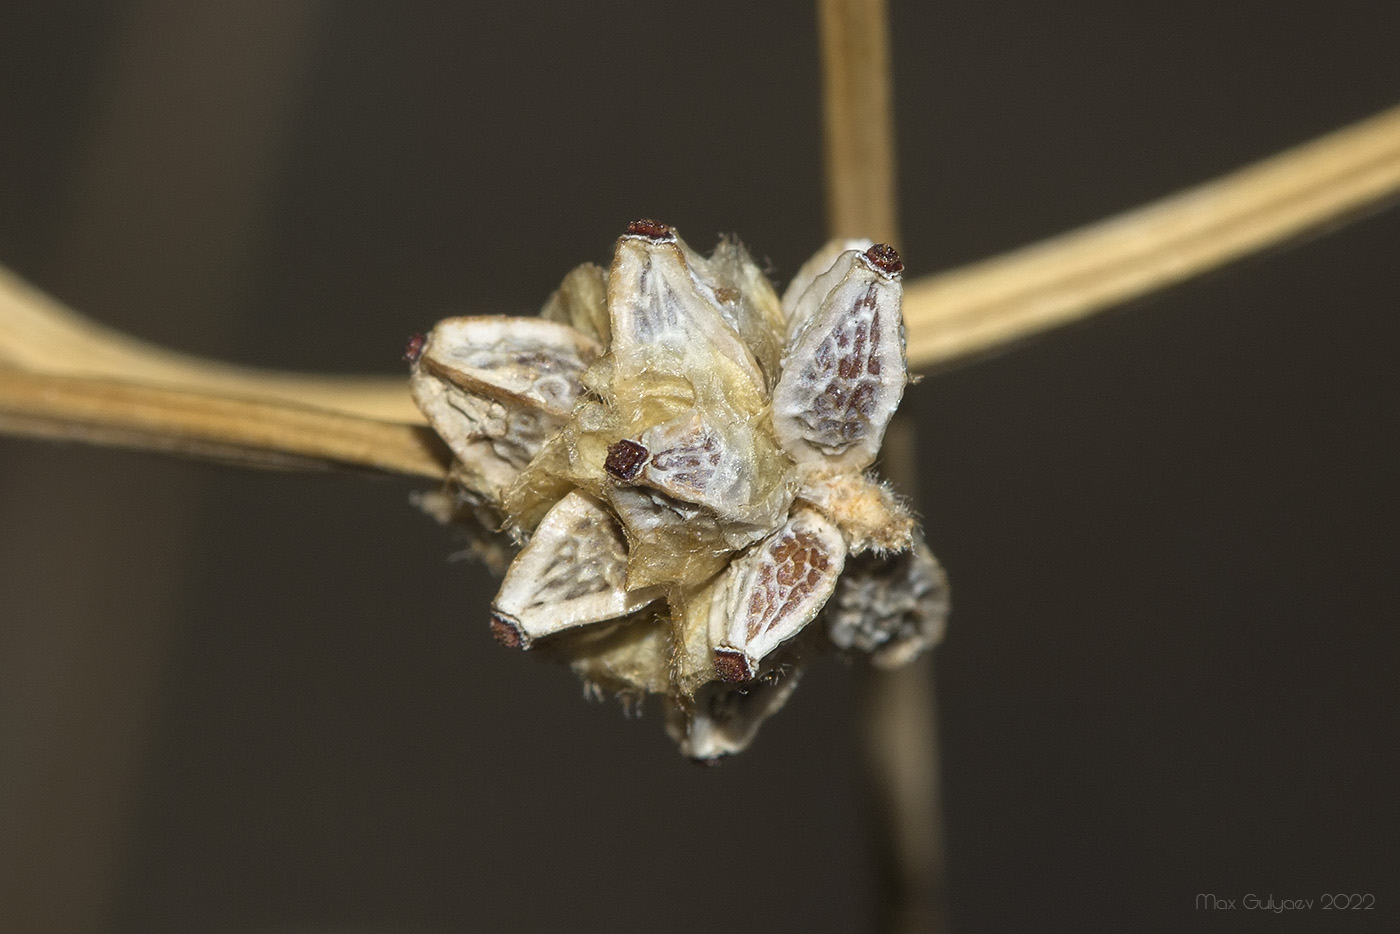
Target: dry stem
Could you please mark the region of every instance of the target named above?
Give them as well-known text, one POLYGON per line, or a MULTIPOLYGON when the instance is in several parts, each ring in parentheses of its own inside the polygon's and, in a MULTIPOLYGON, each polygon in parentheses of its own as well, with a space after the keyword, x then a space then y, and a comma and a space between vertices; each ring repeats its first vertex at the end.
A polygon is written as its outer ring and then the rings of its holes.
POLYGON ((451 455, 427 426, 385 422, 282 402, 239 398, 108 379, 36 373, 0 366, 0 433, 75 440, 188 455, 272 469, 366 468, 385 472, 437 478, 444 475, 451 455))
POLYGON ((863 237, 898 245, 898 203, 895 192, 895 163, 891 68, 885 0, 818 0, 823 68, 823 93, 828 232, 831 237, 863 237))
MULTIPOLYGON (((1002 256, 906 283, 905 309, 911 365, 921 369, 936 368, 991 351, 1328 225, 1335 225, 1380 206, 1400 192, 1400 107, 1200 186, 1128 213, 1002 256)), ((319 463, 351 464, 418 475, 441 475, 433 455, 418 457, 403 453, 421 447, 421 421, 400 379, 319 377, 252 370, 165 351, 93 324, 0 268, 0 364, 12 368, 0 388, 0 429, 15 434, 64 438, 199 454, 212 451, 195 443, 190 405, 241 401, 261 404, 241 418, 235 405, 217 429, 209 429, 223 456, 245 439, 248 447, 271 454, 268 444, 288 444, 283 453, 319 463), (121 406, 137 397, 115 390, 110 405, 95 408, 91 401, 102 385, 165 389, 173 396, 144 395, 141 432, 133 432, 121 406), (44 407, 34 407, 52 375, 85 378, 85 393, 53 393, 44 407), (295 433, 268 433, 258 421, 283 406, 295 433), (367 421, 364 446, 345 445, 346 419, 367 421), (400 452, 389 456, 371 449, 380 444, 400 452), (171 402, 165 429, 161 405, 171 402)), ((839 229, 869 229, 893 239, 894 214, 854 195, 872 176, 834 150, 828 155, 840 203, 858 205, 839 229)), ((854 134, 871 114, 857 107, 831 108, 832 119, 851 119, 854 134)), ((889 157, 886 179, 892 185, 892 161, 889 157)))
POLYGON ((0 266, 0 363, 37 373, 89 377, 101 377, 165 387, 214 396, 278 401, 383 421, 426 424, 409 395, 405 378, 331 377, 244 368, 159 348, 105 327, 79 315, 0 266))
POLYGON ((349 466, 410 475, 442 477, 449 459, 442 445, 424 425, 401 378, 338 378, 256 371, 163 350, 90 322, 0 267, 0 432, 147 449, 281 469, 349 466))
POLYGON ((1001 256, 906 284, 904 304, 911 366, 928 370, 1004 347, 1030 335, 1075 320, 1208 271, 1252 253, 1380 207, 1400 191, 1400 111, 1398 107, 1217 179, 1138 209, 1001 256))
MULTIPOLYGON (((892 932, 929 932, 946 930, 944 859, 937 728, 934 704, 932 659, 926 655, 896 671, 867 671, 860 677, 860 728, 879 881, 880 930, 892 932)), ((868 237, 892 244, 899 242, 888 18, 884 0, 818 0, 824 77, 825 157, 829 236, 868 237)), ((903 417, 890 426, 883 456, 886 471, 907 493, 916 491, 914 423, 903 417)))

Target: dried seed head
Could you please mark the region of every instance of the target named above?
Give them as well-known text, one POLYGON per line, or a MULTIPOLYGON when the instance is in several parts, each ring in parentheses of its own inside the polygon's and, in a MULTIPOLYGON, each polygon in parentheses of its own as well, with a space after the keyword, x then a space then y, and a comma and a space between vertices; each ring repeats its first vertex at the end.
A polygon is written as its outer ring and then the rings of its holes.
POLYGON ((493 516, 521 542, 494 602, 490 628, 498 642, 565 658, 592 693, 617 695, 630 708, 646 694, 661 694, 669 731, 686 755, 704 762, 742 750, 795 688, 806 653, 834 647, 885 665, 901 663, 938 640, 946 611, 946 584, 899 498, 867 472, 907 380, 900 306, 902 261, 894 248, 866 240, 832 241, 802 267, 781 299, 738 240, 725 239, 708 258, 695 253, 665 224, 647 218, 630 223, 608 269, 586 265, 569 274, 537 319, 451 318, 411 345, 413 397, 455 454, 455 496, 472 508, 442 513, 493 516))

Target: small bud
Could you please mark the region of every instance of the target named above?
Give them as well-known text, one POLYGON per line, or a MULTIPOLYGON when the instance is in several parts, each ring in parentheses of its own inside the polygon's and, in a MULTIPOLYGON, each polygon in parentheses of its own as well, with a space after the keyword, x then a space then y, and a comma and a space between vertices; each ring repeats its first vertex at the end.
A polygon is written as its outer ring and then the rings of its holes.
POLYGON ((643 218, 629 222, 627 233, 631 235, 643 236, 653 240, 661 240, 674 239, 673 231, 668 225, 656 220, 648 218, 643 218))
POLYGON ((866 258, 874 265, 886 273, 892 276, 900 274, 904 267, 901 257, 894 247, 887 244, 875 244, 865 251, 866 258))
POLYGON ((524 637, 518 625, 507 617, 499 613, 493 613, 489 623, 491 633, 497 642, 507 648, 514 649, 526 647, 524 637))
POLYGON ((647 448, 636 442, 624 439, 609 446, 604 466, 609 475, 621 482, 629 482, 636 478, 650 455, 647 448))
POLYGON ((750 670, 743 652, 730 649, 719 649, 714 652, 716 678, 727 683, 737 683, 751 681, 754 675, 750 670))

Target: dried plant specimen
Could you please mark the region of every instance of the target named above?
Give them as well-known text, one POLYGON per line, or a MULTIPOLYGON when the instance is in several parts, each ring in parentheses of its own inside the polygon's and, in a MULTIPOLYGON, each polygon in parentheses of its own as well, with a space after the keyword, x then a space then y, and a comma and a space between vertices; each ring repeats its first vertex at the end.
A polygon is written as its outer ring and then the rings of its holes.
POLYGON ((739 242, 726 238, 708 258, 695 253, 666 224, 642 219, 620 237, 609 269, 587 264, 570 273, 536 319, 462 318, 445 320, 410 348, 413 397, 456 456, 450 488, 430 503, 436 516, 498 531, 520 545, 494 602, 489 626, 500 643, 565 659, 593 694, 613 694, 632 707, 648 695, 661 695, 668 730, 687 756, 708 761, 746 748, 764 719, 783 705, 812 655, 834 649, 892 667, 913 657, 940 639, 948 607, 946 579, 900 500, 870 471, 907 381, 900 302, 902 263, 894 248, 865 241, 832 241, 801 267, 781 299, 739 242))

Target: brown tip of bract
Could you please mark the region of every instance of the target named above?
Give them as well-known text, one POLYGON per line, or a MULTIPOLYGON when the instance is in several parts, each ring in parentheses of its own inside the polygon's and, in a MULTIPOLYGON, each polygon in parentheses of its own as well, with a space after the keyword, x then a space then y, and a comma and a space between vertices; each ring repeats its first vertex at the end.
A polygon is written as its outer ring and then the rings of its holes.
POLYGON ((426 341, 426 336, 421 333, 415 333, 408 340, 402 359, 412 365, 416 364, 421 357, 426 341))
POLYGON ((526 647, 523 632, 513 620, 499 613, 494 613, 490 620, 490 630, 496 641, 507 648, 515 649, 526 647))
POLYGON ((715 672, 718 680, 728 683, 739 683, 752 680, 753 674, 743 653, 732 649, 716 649, 714 653, 715 672))
POLYGON ((659 221, 647 217, 629 222, 626 232, 631 235, 642 236, 655 240, 664 240, 673 238, 674 234, 669 226, 659 221))
POLYGON ((639 443, 625 439, 608 446, 604 467, 608 474, 617 480, 627 482, 635 479, 650 456, 648 449, 639 443))
POLYGON ((869 248, 864 254, 869 261, 881 270, 890 275, 899 275, 904 268, 901 256, 894 247, 887 244, 877 243, 869 248))

